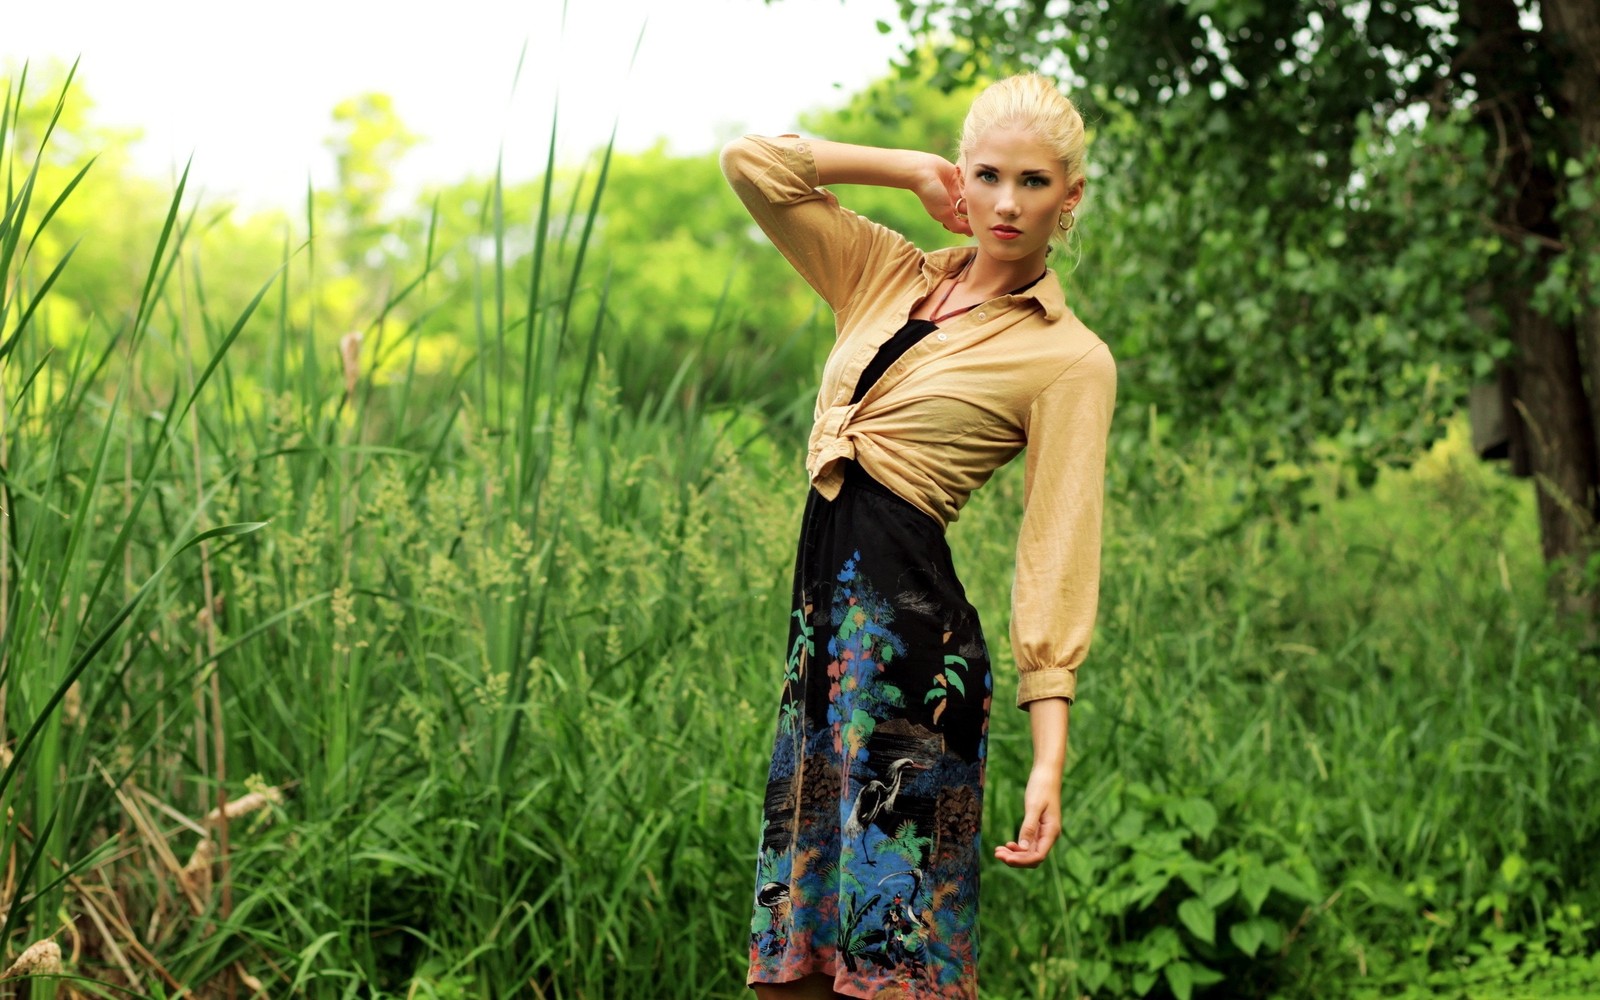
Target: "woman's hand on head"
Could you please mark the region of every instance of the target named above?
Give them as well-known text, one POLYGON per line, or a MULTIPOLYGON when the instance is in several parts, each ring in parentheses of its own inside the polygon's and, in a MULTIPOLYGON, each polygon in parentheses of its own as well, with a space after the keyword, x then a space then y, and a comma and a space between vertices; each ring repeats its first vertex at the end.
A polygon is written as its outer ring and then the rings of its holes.
POLYGON ((972 235, 971 223, 964 219, 957 218, 955 208, 961 189, 960 170, 955 164, 935 154, 929 154, 928 168, 919 179, 914 189, 928 214, 950 232, 965 235, 972 235))
POLYGON ((1009 866, 1016 868, 1034 868, 1043 862, 1061 833, 1061 775, 1059 770, 1037 766, 1031 771, 1025 792, 1024 815, 1017 839, 995 848, 995 857, 1009 866))

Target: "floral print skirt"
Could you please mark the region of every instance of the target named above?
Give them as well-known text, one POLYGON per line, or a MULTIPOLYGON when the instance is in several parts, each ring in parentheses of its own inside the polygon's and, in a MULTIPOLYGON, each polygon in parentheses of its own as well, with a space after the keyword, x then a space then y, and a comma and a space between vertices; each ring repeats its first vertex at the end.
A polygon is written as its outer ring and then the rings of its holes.
POLYGON ((955 575, 941 525, 850 464, 841 493, 830 502, 811 490, 804 514, 795 575, 789 647, 765 803, 751 923, 749 983, 783 983, 816 973, 830 976, 835 992, 854 997, 960 1000, 977 997, 979 836, 992 678, 980 622, 955 575))

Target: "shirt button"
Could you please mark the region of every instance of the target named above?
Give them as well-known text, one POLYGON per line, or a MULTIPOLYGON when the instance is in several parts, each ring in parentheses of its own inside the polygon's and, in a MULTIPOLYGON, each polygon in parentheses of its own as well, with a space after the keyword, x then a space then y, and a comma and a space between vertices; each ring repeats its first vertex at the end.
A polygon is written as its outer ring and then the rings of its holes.
POLYGON ((843 402, 846 397, 846 393, 841 389, 836 395, 836 402, 843 402))
POLYGON ((947 341, 947 335, 944 333, 938 333, 937 336, 937 340, 941 342, 947 341))
POLYGON ((986 319, 986 312, 981 311, 977 314, 977 318, 980 320, 986 319))

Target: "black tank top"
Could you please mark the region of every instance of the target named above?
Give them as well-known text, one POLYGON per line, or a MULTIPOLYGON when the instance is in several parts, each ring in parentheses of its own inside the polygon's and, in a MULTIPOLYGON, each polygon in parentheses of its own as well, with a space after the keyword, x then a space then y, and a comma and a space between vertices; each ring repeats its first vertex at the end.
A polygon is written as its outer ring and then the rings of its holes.
MULTIPOLYGON (((859 403, 886 371, 908 351, 929 334, 939 329, 933 321, 924 319, 910 319, 892 337, 881 346, 874 358, 862 372, 851 400, 852 404, 859 403)), ((1025 291, 1044 278, 1042 275, 1006 294, 1015 296, 1025 291)))

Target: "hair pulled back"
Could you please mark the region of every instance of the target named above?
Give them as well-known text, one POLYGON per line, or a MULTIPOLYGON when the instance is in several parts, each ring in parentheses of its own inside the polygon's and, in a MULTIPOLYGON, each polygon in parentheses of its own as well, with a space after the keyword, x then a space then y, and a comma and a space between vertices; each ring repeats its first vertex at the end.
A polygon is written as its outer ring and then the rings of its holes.
POLYGON ((960 153, 963 163, 971 155, 985 134, 996 128, 1013 128, 1026 131, 1052 150, 1063 165, 1067 187, 1071 188, 1085 176, 1085 130, 1082 118, 1075 105, 1048 79, 1035 72, 1005 78, 985 88, 974 101, 964 121, 960 142, 960 153))

